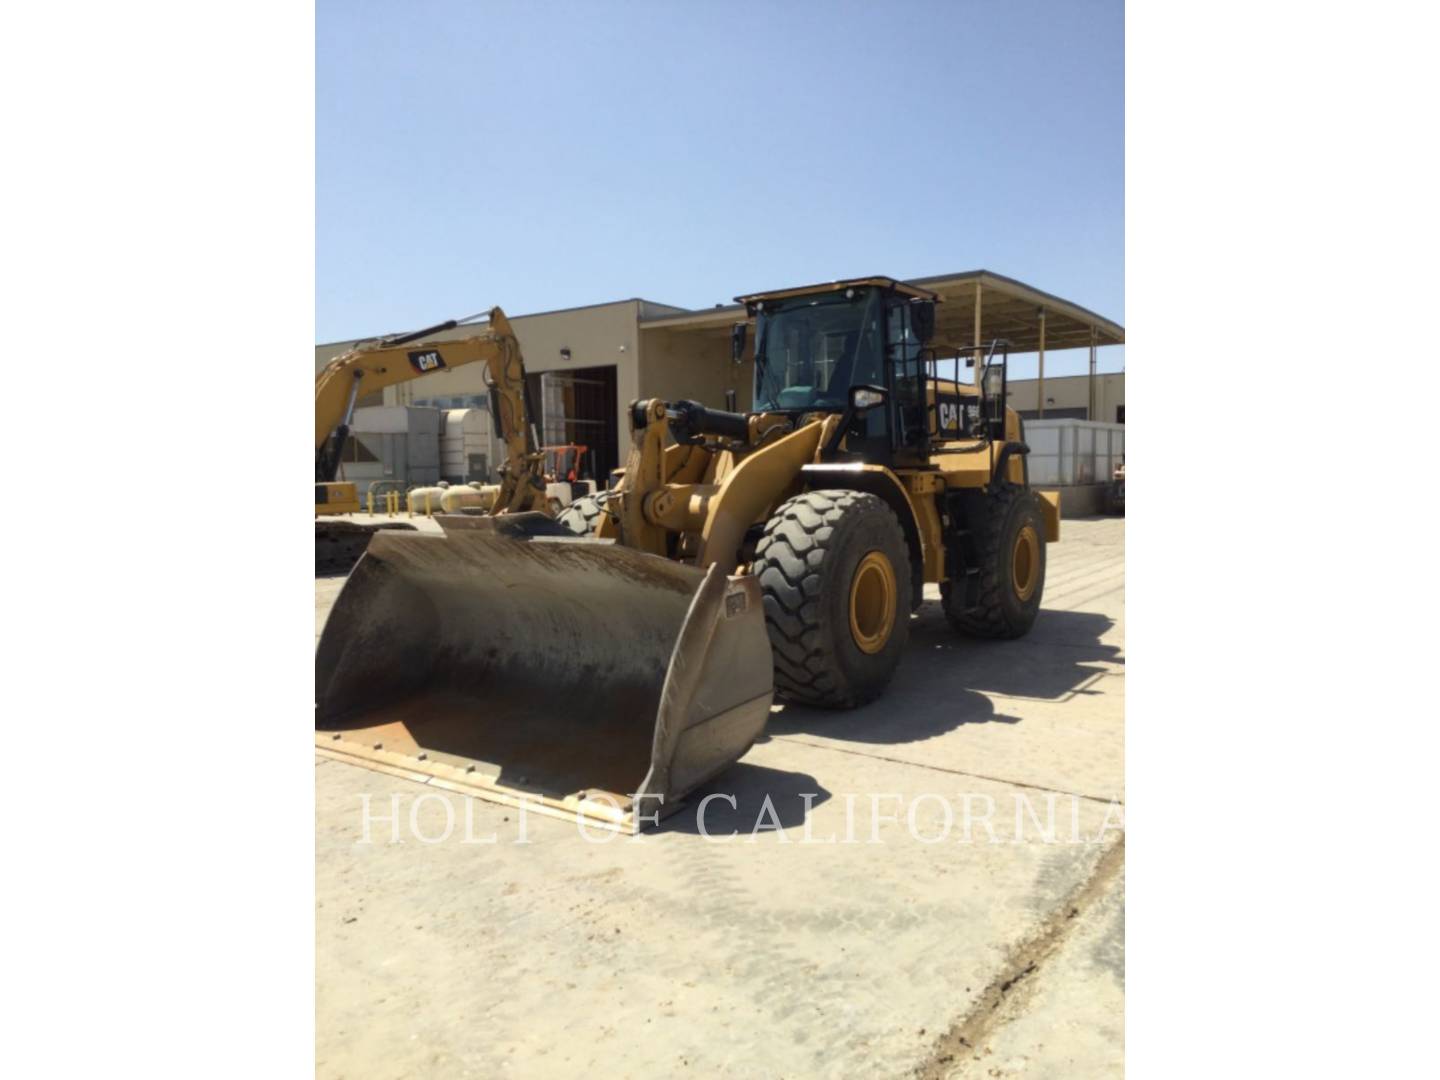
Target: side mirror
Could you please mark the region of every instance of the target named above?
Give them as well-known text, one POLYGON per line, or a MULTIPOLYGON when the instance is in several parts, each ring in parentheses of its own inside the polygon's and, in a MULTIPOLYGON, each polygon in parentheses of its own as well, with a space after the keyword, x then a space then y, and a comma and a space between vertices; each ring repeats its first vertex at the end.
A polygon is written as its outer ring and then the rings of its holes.
POLYGON ((851 388, 849 392, 849 401, 850 409, 857 415, 861 415, 883 404, 888 394, 884 388, 871 385, 858 385, 851 388))
POLYGON ((731 335, 731 346, 732 362, 738 365, 743 362, 747 338, 748 324, 742 322, 733 325, 731 335))
POLYGON ((933 336, 935 328, 935 302, 931 300, 923 300, 911 303, 911 326, 916 337, 921 344, 927 344, 933 336))

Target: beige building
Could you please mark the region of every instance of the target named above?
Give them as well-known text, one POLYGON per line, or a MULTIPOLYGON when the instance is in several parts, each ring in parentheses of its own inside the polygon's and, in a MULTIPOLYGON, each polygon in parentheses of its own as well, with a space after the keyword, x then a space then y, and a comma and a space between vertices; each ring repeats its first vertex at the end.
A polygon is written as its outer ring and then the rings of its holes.
MULTIPOLYGON (((635 298, 579 308, 510 317, 521 347, 533 400, 541 411, 542 441, 548 444, 577 443, 590 447, 599 478, 618 466, 629 434, 624 411, 629 402, 642 397, 688 398, 723 406, 728 391, 735 390, 739 409, 749 406, 752 363, 736 365, 730 359, 729 328, 737 319, 732 311, 718 334, 677 334, 666 328, 664 317, 687 313, 682 309, 635 298)), ((454 409, 486 404, 483 365, 471 365, 418 378, 361 400, 360 404, 428 405, 454 409)), ((350 340, 316 347, 316 370, 354 344, 350 340)), ((434 335, 434 340, 458 340, 484 327, 464 326, 434 335)))
MULTIPOLYGON (((1056 419, 1062 418, 1085 419, 1114 423, 1125 423, 1125 375, 1123 371, 1115 373, 1098 373, 1094 381, 1095 400, 1092 414, 1090 399, 1091 381, 1088 375, 1048 377, 1043 381, 1044 403, 1043 416, 1056 419)), ((1027 419, 1042 416, 1039 398, 1042 383, 1037 379, 1017 379, 1009 382, 1009 404, 1027 419)))
MULTIPOLYGON (((634 298, 582 307, 525 315, 508 313, 519 341, 546 445, 572 441, 591 447, 598 479, 622 463, 629 436, 624 412, 630 401, 642 398, 693 399, 721 408, 733 390, 737 410, 751 407, 753 364, 749 356, 739 366, 731 361, 730 334, 734 324, 748 319, 740 304, 691 310, 634 298)), ((981 270, 914 280, 913 284, 939 293, 935 346, 968 351, 999 336, 1011 341, 1014 351, 1036 352, 1088 348, 1093 372, 1097 348, 1124 342, 1123 328, 1107 319, 1015 280, 981 270)), ((456 408, 484 405, 486 397, 482 364, 427 375, 362 400, 361 404, 422 405, 456 408)), ((1090 389, 1099 394, 1096 419, 1113 420, 1116 407, 1123 408, 1123 376, 1097 376, 1094 388, 1088 376, 1045 379, 1046 411, 1073 408, 1077 385, 1082 407, 1090 389)), ((1027 412, 1037 404, 1028 380, 1012 384, 1012 405, 1027 412)), ((347 341, 316 346, 316 370, 354 343, 347 341)), ((454 340, 476 332, 474 325, 436 334, 434 340, 454 340)))

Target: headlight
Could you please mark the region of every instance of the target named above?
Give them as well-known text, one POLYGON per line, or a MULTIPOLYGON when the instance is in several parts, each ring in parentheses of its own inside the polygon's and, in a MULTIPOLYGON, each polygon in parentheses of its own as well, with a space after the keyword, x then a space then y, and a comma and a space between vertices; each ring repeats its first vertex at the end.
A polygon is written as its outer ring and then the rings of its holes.
POLYGON ((864 387, 857 387, 852 390, 850 399, 852 408, 857 411, 864 411, 875 407, 883 403, 885 399, 884 393, 878 390, 864 387))

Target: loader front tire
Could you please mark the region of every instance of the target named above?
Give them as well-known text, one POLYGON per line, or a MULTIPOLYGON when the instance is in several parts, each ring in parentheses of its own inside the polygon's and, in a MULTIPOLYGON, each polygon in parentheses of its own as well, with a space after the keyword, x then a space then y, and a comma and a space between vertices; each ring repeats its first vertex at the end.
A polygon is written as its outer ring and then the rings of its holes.
POLYGON ((589 536, 595 533, 611 493, 606 490, 593 495, 585 496, 571 502, 558 516, 557 522, 579 536, 589 536))
POLYGON ((1040 608, 1046 569, 1046 550, 1044 520, 1037 496, 1020 487, 1008 486, 986 498, 978 520, 972 524, 975 564, 978 571, 974 607, 967 607, 966 590, 947 581, 941 584, 942 607, 953 628, 970 636, 994 639, 1013 639, 1023 636, 1032 626, 1040 608))
POLYGON ((839 709, 858 707, 877 698, 890 681, 903 655, 909 632, 911 573, 907 543, 895 513, 877 496, 850 490, 823 490, 804 493, 783 503, 765 525, 751 570, 760 582, 774 661, 775 691, 783 699, 800 704, 839 709))

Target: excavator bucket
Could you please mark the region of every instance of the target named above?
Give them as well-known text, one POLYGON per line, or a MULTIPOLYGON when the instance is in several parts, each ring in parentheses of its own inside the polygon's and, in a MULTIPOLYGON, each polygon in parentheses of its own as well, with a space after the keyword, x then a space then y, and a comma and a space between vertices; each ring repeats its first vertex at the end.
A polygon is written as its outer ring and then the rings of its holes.
POLYGON ((762 733, 772 699, 772 659, 756 579, 696 568, 598 540, 573 537, 540 513, 495 518, 441 516, 444 533, 377 533, 336 599, 317 649, 316 746, 322 754, 498 802, 632 832, 676 809, 685 795, 738 760, 762 733))

